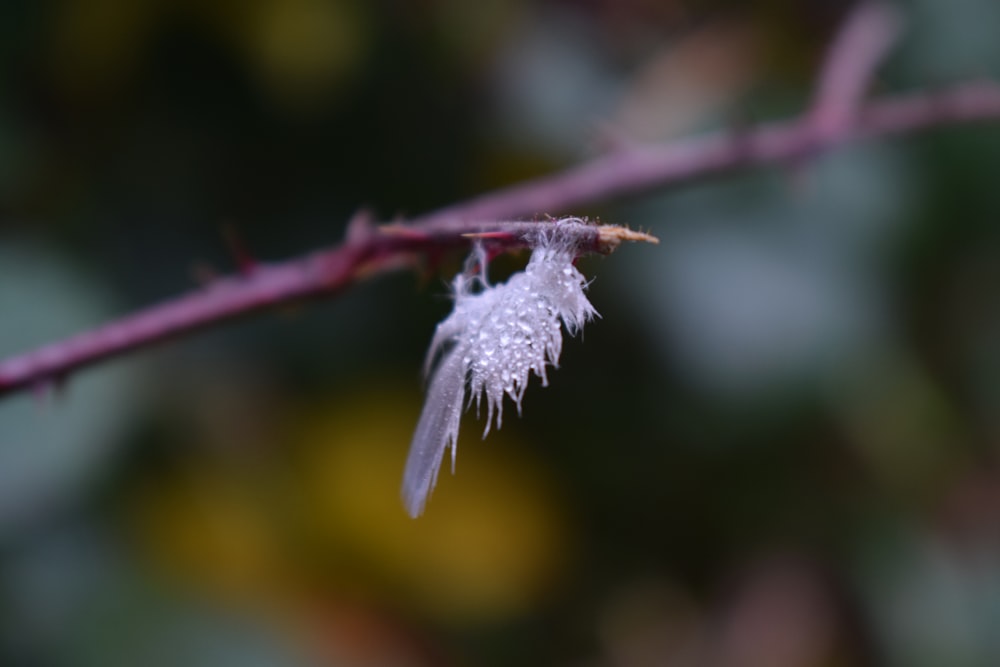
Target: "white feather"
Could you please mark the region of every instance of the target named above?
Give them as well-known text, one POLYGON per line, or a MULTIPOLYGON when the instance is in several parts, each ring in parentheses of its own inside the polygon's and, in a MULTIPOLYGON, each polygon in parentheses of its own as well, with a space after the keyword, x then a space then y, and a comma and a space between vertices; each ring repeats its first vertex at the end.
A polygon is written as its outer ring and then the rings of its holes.
MULTIPOLYGON (((402 494, 405 505, 411 516, 420 516, 433 487, 446 449, 452 447, 453 465, 461 414, 466 402, 466 382, 478 406, 485 395, 487 419, 484 435, 488 434, 495 415, 497 427, 501 427, 504 395, 513 399, 519 411, 530 374, 534 372, 547 385, 546 366, 557 366, 562 346, 562 324, 572 336, 597 313, 584 294, 588 282, 572 263, 575 257, 572 247, 551 238, 542 237, 524 271, 515 274, 504 284, 489 286, 483 277, 470 277, 462 272, 454 279, 455 305, 451 314, 438 325, 428 353, 426 366, 432 375, 425 404, 415 432, 405 470, 402 494), (481 292, 471 292, 475 283, 482 285, 481 292)), ((482 252, 478 250, 473 258, 484 264, 482 252)))

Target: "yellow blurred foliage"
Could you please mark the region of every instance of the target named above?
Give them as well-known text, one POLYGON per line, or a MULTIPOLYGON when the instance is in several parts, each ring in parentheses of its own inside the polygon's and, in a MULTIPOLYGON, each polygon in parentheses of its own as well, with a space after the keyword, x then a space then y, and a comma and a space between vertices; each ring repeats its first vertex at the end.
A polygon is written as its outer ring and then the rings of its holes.
POLYGON ((234 602, 257 601, 284 594, 287 587, 290 562, 270 511, 264 506, 265 498, 260 489, 235 476, 232 472, 201 462, 198 467, 192 467, 142 489, 133 504, 133 517, 140 537, 155 563, 162 569, 202 590, 234 602))
POLYGON ((337 85, 359 65, 369 40, 364 12, 352 1, 331 2, 327 0, 255 0, 243 4, 243 13, 231 24, 242 50, 261 83, 277 101, 290 105, 307 104, 337 85))
POLYGON ((371 37, 364 4, 351 0, 184 0, 172 3, 162 0, 69 0, 58 5, 49 20, 51 67, 60 87, 78 96, 93 97, 105 95, 142 68, 149 51, 168 26, 212 37, 244 62, 265 93, 282 107, 297 109, 325 97, 362 63, 371 37))
POLYGON ((318 409, 303 422, 301 456, 298 464, 306 515, 312 531, 323 539, 330 551, 346 554, 372 576, 386 580, 420 610, 446 618, 488 617, 521 612, 556 579, 567 555, 566 524, 557 507, 552 486, 535 462, 511 441, 494 432, 486 443, 477 438, 479 424, 467 417, 455 476, 449 475, 447 461, 425 515, 414 521, 403 512, 399 490, 408 445, 416 419, 416 395, 369 393, 331 409, 318 409))
POLYGON ((75 94, 93 95, 103 93, 138 68, 159 22, 164 15, 167 5, 160 0, 68 0, 55 5, 49 18, 49 49, 52 69, 61 87, 75 94))
POLYGON ((291 433, 279 435, 270 459, 247 466, 210 460, 209 451, 239 451, 229 443, 214 443, 199 457, 139 488, 131 505, 141 541, 158 567, 200 589, 240 603, 303 600, 315 605, 325 596, 330 604, 353 599, 376 608, 400 608, 446 621, 467 623, 526 612, 558 579, 568 563, 567 526, 551 482, 518 444, 496 432, 484 443, 477 438, 479 424, 468 418, 455 477, 444 471, 425 515, 414 521, 405 512, 398 492, 407 449, 417 415, 419 393, 385 392, 385 388, 327 400, 304 409, 291 433))

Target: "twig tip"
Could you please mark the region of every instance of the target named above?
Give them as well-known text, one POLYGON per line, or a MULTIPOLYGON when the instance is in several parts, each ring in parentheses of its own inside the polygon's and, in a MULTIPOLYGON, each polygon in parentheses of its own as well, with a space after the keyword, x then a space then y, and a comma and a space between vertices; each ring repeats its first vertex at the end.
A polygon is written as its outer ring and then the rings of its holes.
POLYGON ((617 248, 622 242, 642 242, 654 244, 659 244, 659 239, 653 235, 640 231, 631 229, 627 227, 615 225, 602 225, 598 227, 598 244, 603 252, 610 252, 617 248))

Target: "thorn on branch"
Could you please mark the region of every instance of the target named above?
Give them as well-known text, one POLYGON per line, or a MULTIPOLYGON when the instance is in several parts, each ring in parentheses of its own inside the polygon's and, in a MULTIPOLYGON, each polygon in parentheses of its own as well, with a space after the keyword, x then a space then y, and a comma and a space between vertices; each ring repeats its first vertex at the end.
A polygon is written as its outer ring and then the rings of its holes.
POLYGON ((203 261, 197 261, 189 269, 189 274, 195 283, 202 288, 209 288, 219 280, 222 276, 213 266, 203 261))
POLYGON ((235 225, 231 223, 227 223, 223 229, 223 234, 224 240, 229 251, 236 263, 238 273, 245 278, 252 276, 256 271, 258 267, 258 262, 250 253, 243 237, 235 225))
POLYGON ((366 208, 362 208, 355 213, 348 222, 345 234, 345 240, 349 243, 356 243, 365 241, 371 238, 375 233, 376 229, 375 218, 371 210, 366 208))
POLYGON ((31 385, 31 391, 36 404, 41 409, 45 409, 54 401, 55 397, 62 393, 65 389, 67 376, 64 373, 53 377, 46 377, 38 380, 31 385))

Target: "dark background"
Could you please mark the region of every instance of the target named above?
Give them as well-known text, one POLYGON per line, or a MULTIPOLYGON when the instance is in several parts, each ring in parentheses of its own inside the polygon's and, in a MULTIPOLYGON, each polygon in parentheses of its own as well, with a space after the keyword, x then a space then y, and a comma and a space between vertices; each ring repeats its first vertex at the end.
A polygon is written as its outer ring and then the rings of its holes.
MULTIPOLYGON (((786 169, 769 168, 570 212, 652 230, 663 242, 581 262, 600 319, 565 347, 560 369, 528 389, 523 412, 482 443, 473 415, 466 415, 456 475, 443 474, 425 517, 413 522, 403 513, 397 487, 421 400, 420 366, 435 323, 448 312, 447 274, 381 276, 332 301, 259 316, 85 371, 55 395, 23 395, 0 402, 0 663, 14 665, 705 665, 791 667, 821 665, 994 665, 1000 663, 1000 191, 1000 128, 946 127, 922 135, 852 147, 786 169)), ((597 156, 609 132, 641 144, 796 114, 809 102, 816 68, 847 5, 831 1, 654 1, 68 0, 56 3, 9 0, 0 7, 0 352, 9 355, 202 285, 236 266, 225 240, 229 229, 263 262, 337 244, 351 215, 367 207, 384 220, 417 214, 597 156)), ((1000 73, 1000 5, 992 0, 916 0, 901 5, 906 31, 873 85, 877 92, 906 91, 1000 73)), ((494 275, 517 268, 522 258, 502 259, 494 275)))

